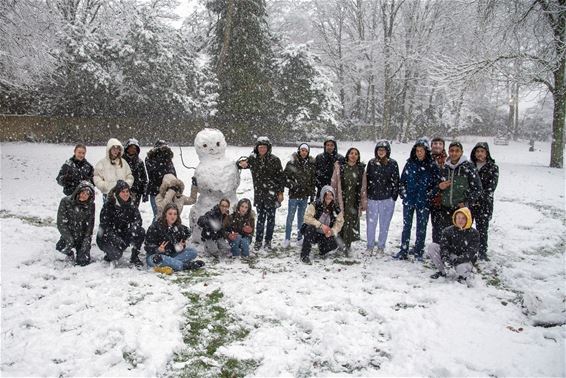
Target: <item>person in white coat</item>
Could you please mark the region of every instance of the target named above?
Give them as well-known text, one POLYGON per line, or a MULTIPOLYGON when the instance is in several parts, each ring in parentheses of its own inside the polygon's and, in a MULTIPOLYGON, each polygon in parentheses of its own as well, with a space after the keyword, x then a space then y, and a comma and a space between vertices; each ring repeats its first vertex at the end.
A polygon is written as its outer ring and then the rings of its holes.
POLYGON ((124 180, 130 187, 133 183, 134 179, 129 165, 122 157, 124 151, 123 146, 119 140, 112 137, 107 143, 106 152, 106 156, 97 163, 95 167, 93 180, 95 185, 103 194, 104 201, 106 198, 108 193, 116 184, 118 180, 124 180))

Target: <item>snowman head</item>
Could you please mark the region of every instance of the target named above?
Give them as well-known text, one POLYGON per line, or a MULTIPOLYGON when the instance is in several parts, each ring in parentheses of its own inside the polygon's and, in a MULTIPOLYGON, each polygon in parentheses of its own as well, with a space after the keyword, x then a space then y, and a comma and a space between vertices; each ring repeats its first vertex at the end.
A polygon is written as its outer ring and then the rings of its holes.
POLYGON ((205 128, 196 135, 194 143, 196 151, 200 159, 219 159, 224 157, 227 145, 224 135, 219 129, 205 128))

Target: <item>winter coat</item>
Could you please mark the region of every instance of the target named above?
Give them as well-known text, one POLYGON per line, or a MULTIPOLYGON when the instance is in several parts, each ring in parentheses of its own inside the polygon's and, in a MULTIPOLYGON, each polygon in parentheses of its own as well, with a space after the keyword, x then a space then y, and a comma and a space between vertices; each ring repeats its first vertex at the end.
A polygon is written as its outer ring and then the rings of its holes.
MULTIPOLYGON (((443 168, 447 158, 447 154, 445 150, 441 150, 443 151, 439 154, 432 154, 432 157, 434 161, 438 167, 441 172, 443 168)), ((441 204, 442 197, 440 191, 438 191, 438 192, 434 197, 432 200, 432 206, 436 208, 440 208, 441 204)))
POLYGON ((316 156, 315 163, 315 184, 316 188, 320 191, 321 188, 326 185, 330 185, 332 177, 334 170, 334 166, 337 161, 341 163, 345 162, 345 158, 337 152, 338 150, 336 141, 332 138, 328 138, 328 139, 324 141, 324 145, 328 142, 333 142, 335 146, 334 152, 332 154, 328 154, 326 151, 316 156))
POLYGON ((305 159, 301 159, 299 152, 294 152, 291 159, 287 164, 284 171, 285 177, 285 186, 289 188, 289 199, 302 199, 316 196, 315 179, 315 159, 309 156, 305 159))
MULTIPOLYGON (((331 181, 331 185, 333 189, 336 194, 336 199, 339 207, 346 210, 344 207, 343 189, 344 170, 344 166, 348 163, 344 162, 336 161, 333 175, 331 181)), ((362 183, 365 169, 365 165, 359 161, 358 161, 356 165, 358 174, 357 175, 357 186, 355 191, 356 195, 356 206, 360 212, 362 209, 362 183)))
POLYGON ((178 210, 178 215, 180 218, 184 205, 191 205, 196 202, 198 191, 197 187, 193 185, 191 189, 190 197, 183 195, 185 187, 184 183, 173 175, 171 174, 167 174, 163 177, 159 192, 159 193, 156 197, 156 202, 158 210, 157 217, 161 216, 163 210, 168 203, 176 203, 178 210), (171 188, 177 188, 177 191, 171 188))
POLYGON ((104 194, 108 194, 111 189, 115 186, 118 180, 123 180, 131 187, 134 181, 134 179, 129 164, 121 157, 119 157, 113 161, 110 160, 110 151, 113 146, 119 146, 123 152, 123 147, 120 141, 112 137, 107 143, 106 152, 106 156, 96 164, 94 171, 94 176, 93 180, 96 187, 104 194))
POLYGON ((342 228, 344 223, 344 217, 342 212, 336 201, 331 202, 328 208, 324 203, 324 194, 329 191, 333 193, 336 199, 335 191, 328 185, 322 188, 319 197, 316 201, 309 204, 305 212, 304 223, 308 225, 314 226, 317 230, 321 230, 322 224, 319 220, 325 211, 327 212, 330 217, 330 224, 328 225, 332 230, 334 236, 338 235, 342 228))
POLYGON ((277 194, 284 192, 285 182, 283 171, 280 159, 271 153, 273 147, 267 138, 257 142, 252 155, 247 158, 248 167, 251 171, 252 175, 254 190, 254 206, 276 207, 277 201, 277 194), (268 149, 267 154, 260 158, 258 150, 259 145, 267 145, 268 149))
POLYGON ((460 159, 456 164, 452 164, 448 159, 441 172, 442 176, 442 180, 449 180, 453 182, 449 187, 441 191, 441 205, 445 208, 457 208, 459 203, 463 203, 467 206, 475 203, 481 194, 482 188, 481 181, 473 163, 469 162, 463 154, 460 159))
POLYGON ((126 142, 123 159, 129 164, 134 180, 134 181, 131 187, 131 192, 135 194, 139 197, 145 195, 148 182, 144 161, 139 158, 140 150, 139 142, 136 139, 132 138, 126 142), (137 151, 135 155, 131 156, 126 152, 130 146, 135 146, 137 151))
POLYGON ((147 154, 145 161, 148 177, 148 182, 146 194, 156 196, 159 192, 163 177, 168 173, 177 176, 175 168, 172 160, 174 155, 171 149, 166 145, 152 148, 147 154))
POLYGON ((163 242, 168 242, 165 248, 164 254, 171 256, 175 256, 179 253, 174 246, 182 241, 188 241, 191 235, 189 228, 181 223, 170 226, 164 224, 160 221, 156 221, 151 224, 147 231, 145 239, 145 250, 148 256, 159 252, 158 249, 163 242))
MULTIPOLYGON (((118 195, 119 192, 113 188, 108 194, 108 198, 101 211, 99 229, 97 236, 97 244, 112 244, 116 241, 115 237, 126 240, 130 240, 131 236, 135 233, 139 233, 142 229, 142 219, 138 208, 134 205, 131 197, 125 203, 118 195)), ((116 245, 116 247, 122 250, 128 246, 116 245)))
POLYGON ((246 199, 241 199, 236 207, 236 211, 226 217, 224 221, 224 228, 227 234, 234 232, 246 237, 250 237, 254 234, 255 224, 255 217, 252 209, 250 201, 246 199), (249 207, 247 213, 243 216, 238 213, 239 206, 242 201, 246 201, 249 207), (252 231, 249 233, 244 232, 243 229, 247 225, 252 228, 252 231))
POLYGON ((482 186, 481 194, 473 204, 472 209, 474 216, 481 216, 487 219, 491 219, 493 211, 494 193, 498 184, 499 172, 499 168, 491 156, 488 143, 480 142, 472 149, 471 156, 471 161, 477 169, 477 160, 475 157, 475 152, 477 148, 484 148, 487 152, 486 162, 478 171, 482 186))
POLYGON ((408 206, 415 207, 420 209, 429 207, 432 199, 438 191, 438 184, 440 181, 440 174, 438 166, 432 160, 430 151, 427 147, 418 141, 413 147, 411 151, 410 156, 405 165, 399 181, 399 194, 403 201, 403 206, 408 206), (421 161, 416 157, 416 148, 419 146, 424 146, 426 152, 425 159, 421 161))
POLYGON ((386 143, 387 155, 383 162, 377 156, 377 149, 381 146, 377 145, 374 152, 376 157, 368 162, 362 181, 362 206, 363 210, 367 210, 367 203, 368 199, 373 200, 384 200, 390 198, 396 201, 398 196, 399 186, 399 167, 395 160, 390 158, 390 148, 389 143, 386 143))
POLYGON ((87 181, 93 183, 94 168, 86 159, 78 160, 73 156, 66 161, 61 168, 56 179, 58 184, 62 186, 64 194, 68 196, 72 194, 81 181, 87 181))
POLYGON ((225 236, 224 226, 225 216, 221 211, 219 205, 215 205, 212 209, 200 217, 197 222, 198 226, 200 226, 202 230, 201 233, 201 241, 212 240, 219 240, 224 238, 225 236))
POLYGON ((77 186, 72 194, 61 199, 57 214, 57 226, 66 247, 75 247, 79 244, 82 251, 77 251, 77 256, 85 254, 81 253, 90 251, 92 237, 95 220, 95 205, 94 201, 95 193, 93 185, 87 181, 82 181, 77 186), (79 202, 79 193, 86 188, 90 191, 90 198, 85 202, 79 202))
POLYGON ((461 208, 456 210, 453 216, 453 223, 457 213, 461 213, 465 215, 467 219, 466 225, 462 230, 455 225, 447 227, 443 230, 440 243, 440 251, 442 259, 449 262, 454 265, 470 262, 475 262, 479 252, 480 236, 478 231, 471 227, 472 223, 472 217, 468 208, 461 208))

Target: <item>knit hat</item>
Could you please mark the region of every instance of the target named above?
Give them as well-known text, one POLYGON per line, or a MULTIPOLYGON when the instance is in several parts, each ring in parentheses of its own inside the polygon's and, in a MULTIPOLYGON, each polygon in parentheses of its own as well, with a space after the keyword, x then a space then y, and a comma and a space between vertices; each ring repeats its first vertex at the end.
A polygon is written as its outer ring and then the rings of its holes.
POLYGON ((299 145, 298 149, 300 150, 304 148, 305 149, 308 151, 310 151, 310 148, 308 144, 304 143, 300 144, 302 145, 299 145))
POLYGON ((462 142, 456 141, 454 141, 450 143, 449 148, 449 149, 453 147, 459 147, 463 152, 463 147, 461 143, 462 142))
POLYGON ((118 180, 115 186, 115 192, 118 193, 125 189, 130 189, 130 188, 129 184, 125 181, 121 180, 118 180))
POLYGON ((168 145, 166 144, 168 143, 164 140, 160 140, 162 139, 155 141, 154 147, 156 148, 164 146, 168 145))

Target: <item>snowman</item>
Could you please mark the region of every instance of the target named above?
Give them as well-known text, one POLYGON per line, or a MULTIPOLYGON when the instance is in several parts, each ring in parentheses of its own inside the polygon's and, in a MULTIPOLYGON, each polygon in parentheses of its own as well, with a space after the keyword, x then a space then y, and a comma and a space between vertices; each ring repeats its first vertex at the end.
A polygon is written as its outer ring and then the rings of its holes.
POLYGON ((192 237, 193 242, 201 243, 201 229, 197 224, 198 218, 218 204, 223 197, 229 199, 232 206, 236 206, 237 200, 236 191, 240 182, 240 174, 235 162, 226 158, 225 154, 227 145, 224 135, 219 129, 205 128, 196 135, 194 143, 195 149, 200 161, 196 168, 194 176, 196 180, 199 195, 195 205, 191 208, 189 216, 190 226, 193 232, 192 237))

